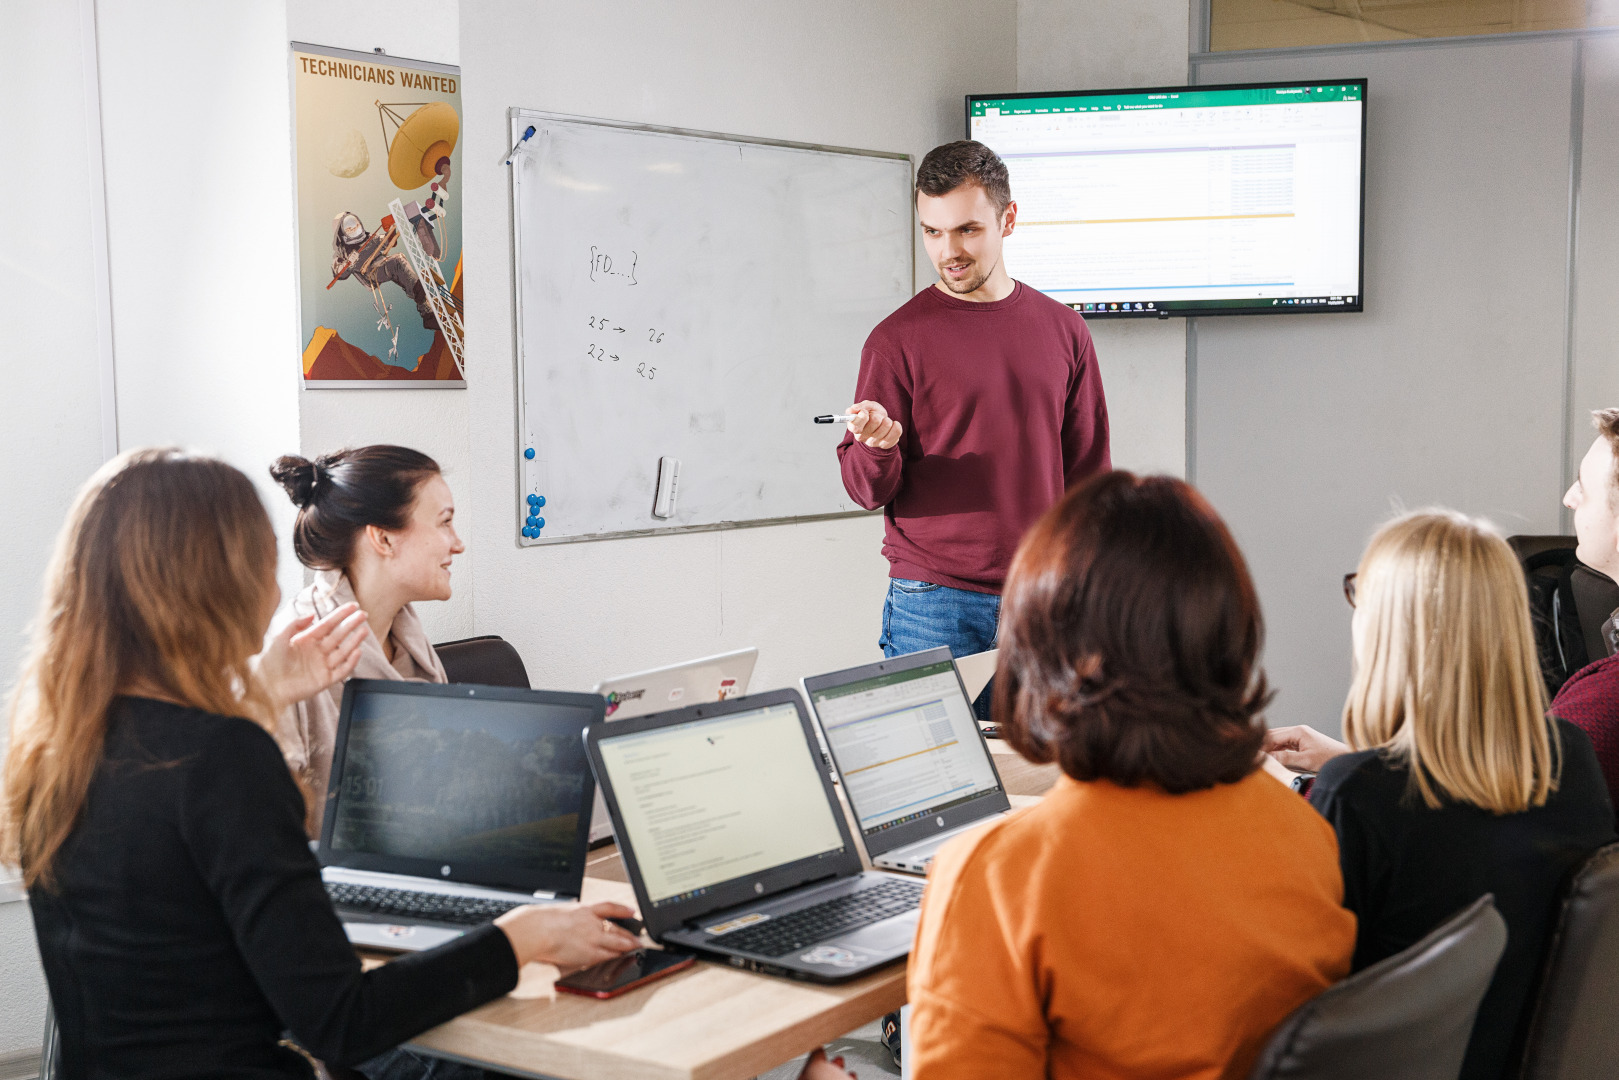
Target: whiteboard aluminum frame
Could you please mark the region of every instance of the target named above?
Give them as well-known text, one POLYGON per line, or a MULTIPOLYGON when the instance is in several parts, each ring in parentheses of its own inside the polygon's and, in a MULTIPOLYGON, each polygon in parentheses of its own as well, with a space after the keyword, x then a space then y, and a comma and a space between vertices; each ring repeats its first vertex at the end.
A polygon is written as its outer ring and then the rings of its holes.
MULTIPOLYGON (((525 510, 524 427, 527 406, 521 329, 523 323, 521 277, 522 259, 522 233, 517 168, 508 171, 508 190, 512 215, 512 253, 513 337, 517 395, 514 436, 516 471, 517 545, 523 548, 671 534, 729 530, 872 516, 883 513, 883 508, 693 525, 679 525, 568 536, 529 538, 521 536, 525 510)), ((826 153, 906 161, 914 183, 915 161, 911 154, 755 137, 527 109, 508 107, 509 135, 514 144, 530 121, 544 121, 589 125, 612 129, 826 153)), ((916 293, 915 229, 917 221, 914 197, 909 206, 911 225, 911 292, 916 293)), ((530 152, 532 143, 525 143, 517 156, 530 152)))

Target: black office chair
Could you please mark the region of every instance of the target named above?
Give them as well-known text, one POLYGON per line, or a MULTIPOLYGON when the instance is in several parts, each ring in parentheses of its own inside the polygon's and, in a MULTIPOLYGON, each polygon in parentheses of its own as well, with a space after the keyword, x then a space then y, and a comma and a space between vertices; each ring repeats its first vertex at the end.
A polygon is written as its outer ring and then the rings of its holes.
POLYGON ((1575 554, 1578 539, 1573 536, 1541 535, 1518 535, 1507 539, 1524 570, 1529 593, 1531 615, 1542 671, 1549 696, 1554 696, 1565 680, 1583 666, 1610 654, 1600 628, 1619 605, 1619 584, 1579 562, 1575 554))
POLYGON ((522 659, 513 646, 497 635, 484 635, 435 645, 434 649, 444 667, 449 682, 527 688, 532 688, 522 659))
POLYGON ((1559 921, 1549 948, 1544 977, 1530 1021, 1520 1076, 1525 1080, 1581 1080, 1619 1076, 1619 1026, 1613 1019, 1619 1003, 1619 842, 1597 850, 1579 869, 1570 880, 1559 921))
POLYGON ((1457 1080, 1479 1004, 1489 985, 1506 941, 1506 926, 1488 893, 1407 950, 1354 974, 1295 1010, 1276 1030, 1251 1073, 1250 1080, 1363 1080, 1369 1076, 1403 1080, 1457 1080))

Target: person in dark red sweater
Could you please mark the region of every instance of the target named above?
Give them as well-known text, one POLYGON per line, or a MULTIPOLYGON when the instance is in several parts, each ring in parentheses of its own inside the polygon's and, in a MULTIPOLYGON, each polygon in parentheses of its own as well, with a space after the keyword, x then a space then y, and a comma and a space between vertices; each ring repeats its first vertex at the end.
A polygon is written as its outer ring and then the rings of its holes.
POLYGON ((940 278, 878 325, 865 343, 849 429, 838 449, 844 486, 853 500, 868 509, 887 508, 884 553, 892 569, 879 643, 888 657, 945 644, 959 657, 994 647, 1003 581, 1022 534, 1074 484, 1111 467, 1107 410, 1092 339, 1079 313, 1010 277, 1002 261, 1003 240, 1013 232, 1016 216, 1006 167, 991 149, 974 141, 959 141, 931 150, 918 169, 915 191, 924 244, 940 278))
MULTIPOLYGON (((1580 464, 1576 480, 1565 495, 1563 504, 1573 511, 1577 541, 1576 557, 1589 568, 1619 581, 1619 408, 1595 411, 1592 420, 1599 433, 1580 464)), ((1619 614, 1616 610, 1603 626, 1603 638, 1609 656, 1584 666, 1564 683, 1551 704, 1549 713, 1582 729, 1590 738, 1613 800, 1619 806, 1619 655, 1614 655, 1619 614)))

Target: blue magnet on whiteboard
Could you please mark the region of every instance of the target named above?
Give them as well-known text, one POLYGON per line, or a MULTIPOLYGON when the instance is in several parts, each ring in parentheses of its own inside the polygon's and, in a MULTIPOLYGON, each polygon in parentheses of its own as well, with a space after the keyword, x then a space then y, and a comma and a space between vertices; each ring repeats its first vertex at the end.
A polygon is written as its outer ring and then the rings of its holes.
POLYGON ((521 534, 524 538, 532 538, 531 534, 531 530, 526 526, 520 530, 521 534))
POLYGON ((525 523, 528 528, 537 528, 539 523, 539 518, 531 514, 527 519, 525 523))
POLYGON ((535 451, 532 447, 524 449, 524 455, 525 459, 532 460, 535 458, 535 451))
POLYGON ((542 495, 531 496, 531 501, 535 507, 544 507, 546 504, 546 498, 542 495))
POLYGON ((536 535, 538 535, 538 530, 543 529, 546 520, 542 517, 536 519, 536 523, 535 527, 536 531, 536 535))

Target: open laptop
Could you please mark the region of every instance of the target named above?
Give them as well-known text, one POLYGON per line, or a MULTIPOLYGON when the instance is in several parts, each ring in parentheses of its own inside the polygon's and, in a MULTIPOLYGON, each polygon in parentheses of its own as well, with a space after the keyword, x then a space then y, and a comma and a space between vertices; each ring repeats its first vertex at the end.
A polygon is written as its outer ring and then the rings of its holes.
MULTIPOLYGON (((745 695, 757 660, 758 649, 751 647, 603 680, 593 691, 605 698, 607 720, 622 720, 695 703, 725 700, 745 695)), ((612 837, 612 825, 600 791, 595 796, 590 826, 589 843, 594 844, 612 837)))
POLYGON ((886 869, 923 874, 945 840, 1009 811, 1010 804, 948 648, 940 647, 828 674, 804 678, 803 687, 819 723, 872 865, 886 869))
POLYGON ((657 941, 699 951, 751 970, 828 983, 849 980, 909 953, 923 883, 900 875, 864 871, 829 776, 821 764, 815 733, 798 692, 787 689, 592 727, 585 735, 592 766, 606 795, 619 845, 648 933, 657 941))
POLYGON ((594 783, 582 745, 582 732, 603 719, 604 705, 599 696, 474 685, 355 679, 345 685, 318 855, 325 884, 352 942, 369 947, 409 952, 433 947, 522 904, 578 898, 583 877, 594 783))

